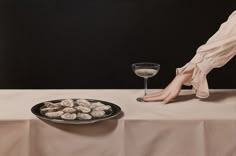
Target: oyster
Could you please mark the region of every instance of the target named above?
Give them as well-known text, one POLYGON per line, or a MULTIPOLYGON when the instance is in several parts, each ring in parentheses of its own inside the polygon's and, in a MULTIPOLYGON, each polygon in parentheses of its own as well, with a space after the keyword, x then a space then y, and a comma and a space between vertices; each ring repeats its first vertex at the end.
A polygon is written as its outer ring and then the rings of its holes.
POLYGON ((76 102, 79 106, 90 107, 91 103, 88 101, 84 99, 78 99, 76 102))
POLYGON ((58 117, 62 115, 63 114, 65 113, 61 111, 57 111, 55 112, 48 112, 44 114, 48 117, 54 118, 52 117, 58 117))
POLYGON ((66 113, 71 113, 76 112, 76 109, 71 107, 67 107, 62 110, 62 111, 66 113))
POLYGON ((74 105, 73 100, 69 99, 65 99, 67 100, 62 100, 61 103, 62 106, 69 107, 73 107, 74 105))
POLYGON ((47 107, 59 107, 61 106, 57 103, 48 102, 44 102, 44 105, 47 107))
POLYGON ((41 108, 39 109, 43 112, 51 112, 59 109, 61 107, 43 107, 45 108, 41 108))
POLYGON ((77 116, 79 119, 88 120, 92 118, 92 116, 88 114, 84 113, 78 113, 77 116))
POLYGON ((60 116, 62 117, 60 118, 68 120, 72 120, 76 119, 76 114, 74 113, 66 113, 60 116))
POLYGON ((100 102, 94 102, 96 103, 92 103, 90 106, 91 109, 93 109, 97 107, 104 106, 106 106, 100 102))
POLYGON ((111 109, 111 106, 107 105, 102 106, 96 107, 92 110, 99 111, 105 111, 111 109))
POLYGON ((82 106, 78 106, 77 108, 76 106, 76 109, 84 113, 88 113, 92 110, 90 108, 82 106))
POLYGON ((91 112, 91 115, 94 117, 101 117, 105 115, 105 112, 103 111, 95 111, 95 110, 91 112))

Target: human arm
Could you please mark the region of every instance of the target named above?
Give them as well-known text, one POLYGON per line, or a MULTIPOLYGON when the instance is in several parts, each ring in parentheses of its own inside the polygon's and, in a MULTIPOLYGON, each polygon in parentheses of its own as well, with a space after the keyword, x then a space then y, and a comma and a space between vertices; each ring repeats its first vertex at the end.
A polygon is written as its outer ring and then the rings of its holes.
POLYGON ((226 64, 229 60, 235 56, 236 52, 236 11, 231 14, 226 22, 222 24, 220 28, 207 42, 207 43, 199 47, 196 54, 191 61, 182 67, 181 68, 177 68, 176 72, 176 76, 170 84, 164 89, 160 92, 155 93, 143 97, 145 101, 157 101, 162 100, 167 103, 178 95, 181 89, 182 85, 192 85, 194 90, 196 91, 196 96, 200 98, 206 98, 209 96, 209 92, 208 83, 206 77, 209 72, 214 68, 219 68, 226 64))

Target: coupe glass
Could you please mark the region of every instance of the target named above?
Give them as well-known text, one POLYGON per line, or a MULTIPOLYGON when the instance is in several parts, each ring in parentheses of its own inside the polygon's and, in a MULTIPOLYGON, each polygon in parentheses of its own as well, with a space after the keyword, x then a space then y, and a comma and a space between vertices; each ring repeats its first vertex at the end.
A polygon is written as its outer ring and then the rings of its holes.
MULTIPOLYGON (((159 71, 160 69, 160 64, 148 62, 143 62, 139 63, 136 63, 132 64, 132 68, 135 74, 140 77, 144 78, 144 95, 147 95, 147 86, 148 78, 155 76, 159 71)), ((137 98, 137 101, 143 101, 143 99, 141 98, 137 98)))

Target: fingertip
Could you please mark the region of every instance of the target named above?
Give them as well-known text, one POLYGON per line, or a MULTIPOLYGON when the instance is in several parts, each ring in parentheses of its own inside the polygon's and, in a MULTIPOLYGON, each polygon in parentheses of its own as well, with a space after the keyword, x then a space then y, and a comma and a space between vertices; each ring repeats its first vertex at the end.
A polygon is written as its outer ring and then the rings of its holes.
POLYGON ((164 99, 163 104, 166 104, 170 101, 165 100, 164 99))
POLYGON ((151 95, 143 95, 145 96, 141 96, 141 98, 147 98, 151 95))
POLYGON ((147 98, 143 98, 143 101, 145 101, 149 102, 149 99, 147 98))

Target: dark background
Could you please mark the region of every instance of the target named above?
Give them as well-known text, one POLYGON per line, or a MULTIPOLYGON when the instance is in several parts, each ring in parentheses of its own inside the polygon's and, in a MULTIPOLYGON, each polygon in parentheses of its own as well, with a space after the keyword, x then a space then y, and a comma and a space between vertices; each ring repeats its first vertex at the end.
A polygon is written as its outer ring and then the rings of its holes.
MULTIPOLYGON (((217 1, 209 0, 91 0, 0 0, 0 88, 80 88, 143 88, 143 80, 134 75, 131 68, 131 63, 145 61, 161 63, 161 68, 160 73, 149 81, 149 88, 163 88, 170 82, 175 75, 175 68, 183 66, 186 63, 193 57, 198 47, 206 42, 208 38, 216 32, 222 22, 226 21, 228 16, 236 9, 236 0, 217 1)), ((236 59, 234 58, 225 66, 219 69, 213 70, 208 76, 210 88, 236 88, 236 59)))

